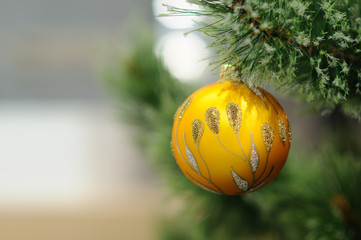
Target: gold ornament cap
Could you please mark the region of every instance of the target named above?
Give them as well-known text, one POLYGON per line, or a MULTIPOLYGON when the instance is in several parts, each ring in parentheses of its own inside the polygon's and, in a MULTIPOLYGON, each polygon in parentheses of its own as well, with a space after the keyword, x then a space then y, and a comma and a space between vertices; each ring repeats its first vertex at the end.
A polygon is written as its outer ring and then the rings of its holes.
POLYGON ((233 65, 223 64, 220 68, 220 77, 219 82, 229 81, 230 82, 237 82, 239 81, 239 77, 236 71, 235 72, 235 67, 233 65))

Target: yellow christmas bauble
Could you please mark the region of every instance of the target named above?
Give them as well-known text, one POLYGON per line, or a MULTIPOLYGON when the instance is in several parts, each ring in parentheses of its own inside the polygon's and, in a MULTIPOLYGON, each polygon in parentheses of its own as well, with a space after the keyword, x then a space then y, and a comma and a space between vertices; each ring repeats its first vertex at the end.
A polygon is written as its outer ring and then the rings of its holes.
POLYGON ((288 155, 291 139, 291 132, 288 119, 280 104, 272 95, 262 88, 250 88, 244 84, 227 81, 221 77, 220 81, 201 88, 190 96, 180 107, 176 113, 173 127, 171 147, 177 163, 188 179, 198 186, 210 192, 232 195, 241 194, 255 191, 265 186, 277 176, 283 167, 288 155))

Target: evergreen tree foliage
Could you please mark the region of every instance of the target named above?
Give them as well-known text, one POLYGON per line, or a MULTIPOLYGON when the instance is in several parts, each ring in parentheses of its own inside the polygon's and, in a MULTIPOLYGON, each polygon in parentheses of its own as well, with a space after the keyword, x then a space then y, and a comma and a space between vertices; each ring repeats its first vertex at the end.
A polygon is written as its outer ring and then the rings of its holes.
POLYGON ((170 11, 175 15, 202 15, 205 19, 200 22, 198 30, 209 36, 212 42, 209 46, 216 49, 215 63, 233 65, 236 69, 236 80, 258 85, 269 82, 289 93, 297 93, 310 101, 316 101, 329 108, 341 106, 344 112, 360 120, 361 113, 361 1, 356 0, 233 0, 188 0, 188 2, 199 6, 201 10, 181 9, 169 6, 170 11))
MULTIPOLYGON (((215 195, 198 188, 182 174, 173 157, 170 148, 171 133, 174 113, 189 94, 195 90, 195 86, 187 86, 172 77, 159 59, 154 55, 152 40, 139 34, 135 39, 133 48, 126 52, 117 54, 104 71, 104 77, 107 81, 110 90, 113 94, 123 115, 131 123, 139 127, 141 134, 139 134, 142 148, 161 176, 171 186, 174 195, 183 197, 186 202, 185 207, 175 215, 164 219, 160 239, 169 240, 180 239, 184 240, 267 239, 305 239, 309 240, 324 239, 356 240, 361 238, 361 208, 359 187, 361 186, 360 137, 356 134, 354 122, 344 117, 337 111, 324 122, 328 129, 327 142, 318 146, 319 150, 315 153, 305 152, 300 149, 293 149, 285 168, 277 178, 266 187, 254 193, 238 196, 215 195)), ((212 15, 216 9, 220 15, 230 10, 231 3, 200 1, 213 9, 212 15)), ((264 41, 257 46, 266 47, 264 41)), ((283 59, 282 64, 292 64, 283 59)))

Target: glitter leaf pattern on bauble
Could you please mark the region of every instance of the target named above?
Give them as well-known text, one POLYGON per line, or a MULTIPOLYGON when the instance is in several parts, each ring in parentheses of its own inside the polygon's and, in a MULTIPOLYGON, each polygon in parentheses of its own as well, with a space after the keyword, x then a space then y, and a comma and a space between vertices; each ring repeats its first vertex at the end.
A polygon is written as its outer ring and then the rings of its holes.
MULTIPOLYGON (((220 193, 216 191, 207 187, 200 183, 195 179, 188 173, 186 171, 186 174, 196 185, 204 190, 214 193, 218 194, 220 193)), ((217 190, 221 191, 220 189, 217 190)), ((214 187, 216 187, 215 185, 214 187)))
POLYGON ((184 141, 186 154, 188 161, 197 172, 197 173, 201 173, 199 171, 198 165, 195 159, 193 154, 189 148, 187 144, 185 139, 185 135, 183 135, 184 137, 184 141))
POLYGON ((274 139, 274 133, 272 128, 270 124, 266 122, 266 123, 263 124, 261 128, 261 133, 266 149, 267 152, 270 152, 272 148, 272 144, 274 139))
POLYGON ((219 132, 220 118, 220 114, 219 110, 215 107, 210 107, 206 110, 205 115, 205 119, 207 124, 209 128, 213 133, 218 134, 219 132))
POLYGON ((283 120, 280 115, 278 115, 279 125, 279 136, 281 141, 284 142, 287 140, 287 134, 285 124, 283 120))
POLYGON ((292 138, 292 132, 290 123, 288 119, 287 120, 288 126, 288 130, 289 144, 291 144, 292 138))
POLYGON ((233 102, 228 104, 227 103, 226 109, 227 117, 230 125, 235 134, 237 134, 239 133, 242 122, 242 112, 238 104, 237 104, 233 102))
POLYGON ((239 189, 245 192, 248 190, 248 182, 244 180, 232 169, 231 171, 233 179, 234 179, 234 181, 239 189))
POLYGON ((263 95, 259 89, 253 85, 248 87, 250 88, 250 90, 260 98, 261 98, 262 101, 264 101, 264 99, 263 95))
POLYGON ((193 141, 198 148, 199 144, 204 132, 204 126, 203 122, 199 119, 194 119, 192 123, 192 137, 193 141))
POLYGON ((192 97, 188 99, 185 103, 180 111, 178 118, 181 119, 182 119, 183 116, 186 110, 187 110, 191 103, 193 99, 192 97))
POLYGON ((253 135, 251 132, 251 141, 250 158, 250 162, 251 168, 253 173, 257 171, 259 164, 259 156, 258 151, 255 144, 253 140, 253 135))

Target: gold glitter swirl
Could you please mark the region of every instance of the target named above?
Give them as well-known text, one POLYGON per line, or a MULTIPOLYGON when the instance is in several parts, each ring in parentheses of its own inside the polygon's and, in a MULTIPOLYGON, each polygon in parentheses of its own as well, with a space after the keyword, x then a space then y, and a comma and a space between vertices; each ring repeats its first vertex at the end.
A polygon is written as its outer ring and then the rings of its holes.
POLYGON ((245 192, 248 190, 248 182, 240 177, 233 169, 231 171, 233 179, 239 189, 245 192))
POLYGON ((203 122, 199 119, 194 119, 192 123, 192 137, 193 141, 196 145, 198 148, 201 139, 203 135, 204 131, 204 126, 203 122))
POLYGON ((238 134, 239 131, 242 123, 242 112, 238 104, 237 104, 233 102, 227 105, 226 108, 227 117, 230 125, 235 134, 238 134))
POLYGON ((285 124, 283 120, 279 114, 278 117, 279 122, 278 120, 279 132, 279 136, 281 141, 284 142, 287 140, 287 134, 285 124))
POLYGON ((265 145, 267 153, 268 152, 270 152, 272 148, 272 144, 274 139, 274 133, 272 128, 270 124, 266 122, 266 123, 263 124, 261 128, 261 134, 263 138, 263 141, 265 145))
POLYGON ((185 112, 190 105, 193 99, 193 97, 192 97, 188 99, 187 99, 182 108, 180 111, 178 118, 179 120, 182 119, 183 116, 185 112))
POLYGON ((206 110, 205 115, 205 119, 207 124, 209 128, 213 133, 218 134, 219 132, 220 118, 220 114, 219 110, 215 107, 210 107, 206 110))

